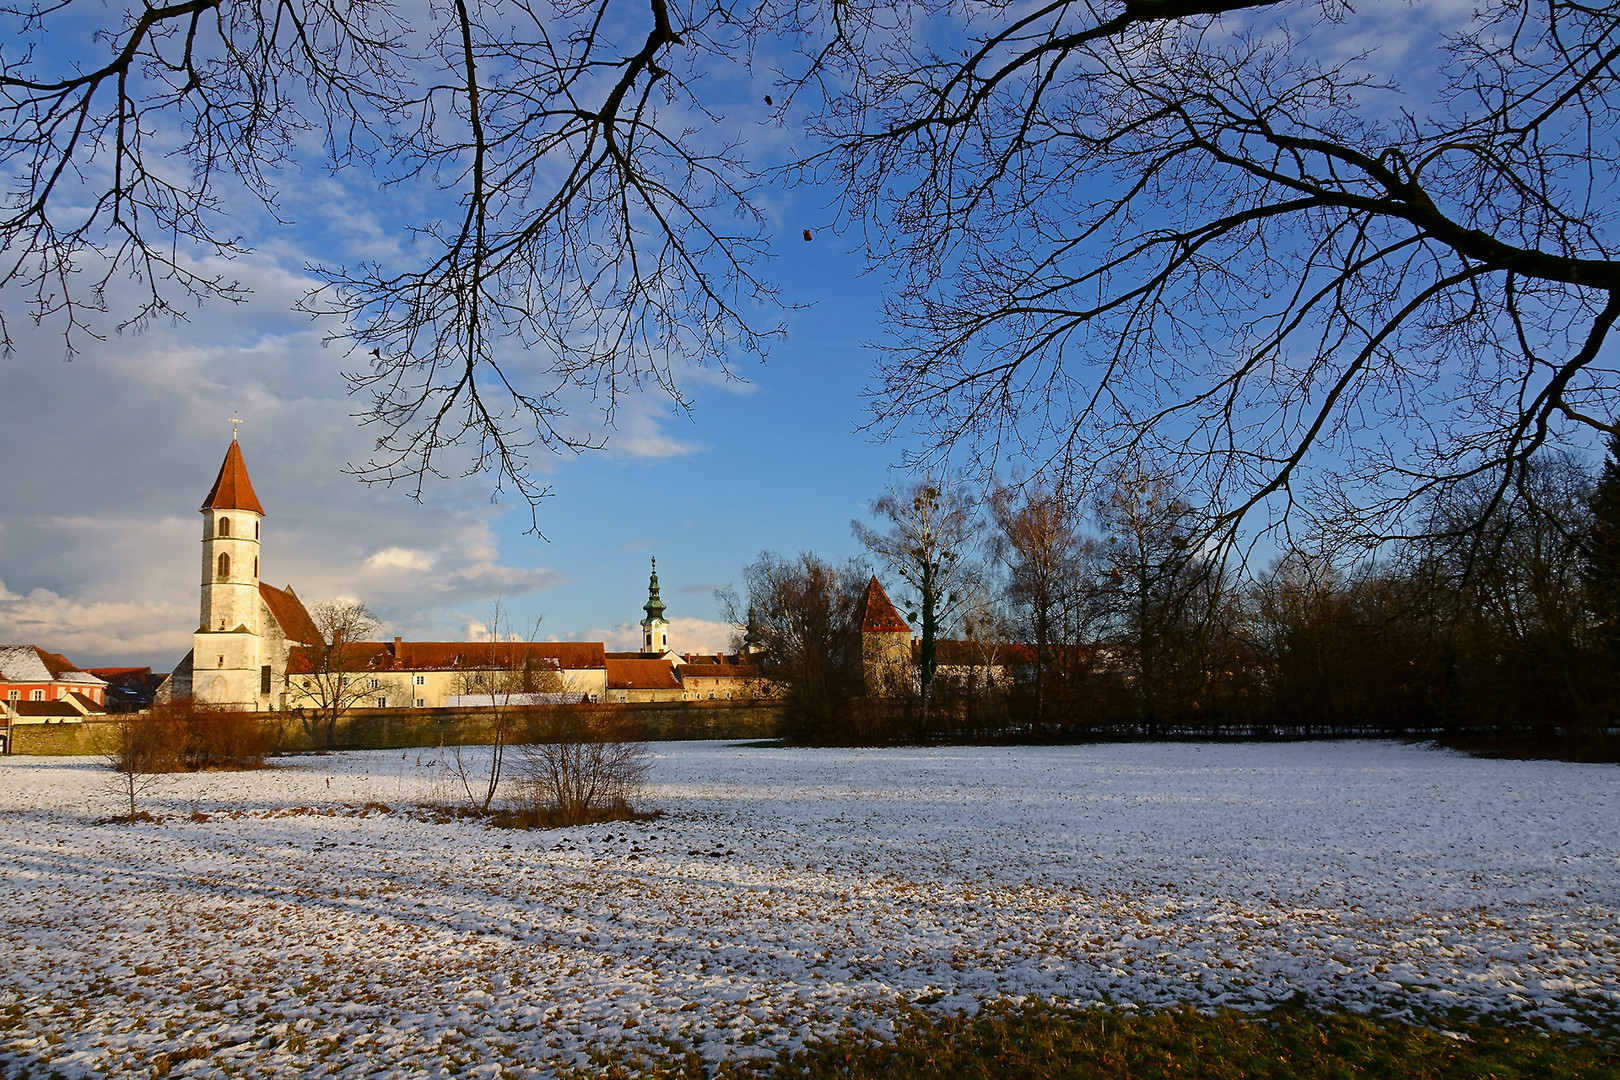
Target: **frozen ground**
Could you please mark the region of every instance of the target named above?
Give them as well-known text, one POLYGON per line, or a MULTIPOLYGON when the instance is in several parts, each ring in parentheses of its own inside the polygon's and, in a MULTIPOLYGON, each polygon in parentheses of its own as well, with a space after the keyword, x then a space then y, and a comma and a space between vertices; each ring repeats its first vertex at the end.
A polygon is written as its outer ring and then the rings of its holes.
POLYGON ((284 760, 261 774, 175 776, 147 803, 160 825, 95 825, 115 807, 97 791, 107 775, 86 759, 0 758, 0 1057, 77 1073, 154 1069, 164 1053, 175 1074, 519 1074, 625 1038, 680 1037, 712 1056, 758 1054, 906 1001, 957 1009, 991 996, 1033 994, 1118 1002, 1262 1005, 1300 992, 1354 1006, 1520 1009, 1568 1025, 1580 1007, 1620 1010, 1620 767, 1476 760, 1447 752, 1385 743, 823 751, 658 744, 649 804, 668 813, 656 822, 525 833, 417 819, 405 811, 436 787, 430 753, 372 752, 284 760))

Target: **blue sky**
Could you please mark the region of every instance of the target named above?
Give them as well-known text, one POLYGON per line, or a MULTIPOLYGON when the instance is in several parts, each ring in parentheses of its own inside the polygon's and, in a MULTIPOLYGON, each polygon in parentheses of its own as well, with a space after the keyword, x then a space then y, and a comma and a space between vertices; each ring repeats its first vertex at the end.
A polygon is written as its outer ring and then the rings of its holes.
POLYGON ((82 343, 71 361, 52 327, 21 328, 16 355, 0 362, 0 392, 8 414, 0 433, 0 641, 35 642, 86 664, 149 664, 165 670, 185 654, 197 616, 201 504, 230 440, 232 411, 239 411, 243 453, 266 511, 263 577, 275 585, 291 584, 309 602, 340 595, 364 600, 385 620, 387 633, 419 640, 475 634, 497 599, 520 629, 542 616, 540 636, 630 643, 644 602, 650 557, 656 555, 676 648, 714 649, 728 636, 713 595, 763 548, 856 554, 848 524, 889 482, 899 450, 855 430, 865 420, 861 389, 871 364, 861 344, 877 335, 878 291, 846 244, 811 220, 783 220, 772 270, 782 285, 789 331, 765 365, 743 363, 737 384, 694 370, 683 383, 694 404, 688 417, 654 394, 628 402, 604 452, 540 459, 554 493, 539 509, 545 540, 527 533, 529 515, 508 498, 491 504, 488 477, 429 482, 419 505, 404 490, 364 485, 343 470, 366 456, 370 440, 351 420, 340 349, 322 346, 322 329, 289 309, 309 283, 301 268, 319 237, 361 248, 387 240, 349 180, 339 200, 324 177, 300 203, 312 213, 290 230, 267 230, 255 253, 230 266, 255 292, 247 305, 207 304, 184 322, 82 343))
MULTIPOLYGON (((730 635, 713 596, 764 548, 839 557, 858 553, 848 525, 890 480, 901 450, 856 431, 865 418, 861 390, 871 364, 861 344, 879 334, 880 286, 860 276, 862 258, 826 227, 831 214, 820 192, 767 184, 758 192, 776 253, 762 275, 780 285, 787 333, 765 364, 738 362, 739 384, 693 369, 680 380, 694 407, 683 415, 655 391, 623 403, 603 452, 535 459, 553 493, 538 510, 544 540, 530 534, 529 510, 508 498, 492 503, 489 476, 429 481, 418 504, 406 490, 364 485, 344 470, 367 459, 373 438, 353 422, 364 403, 348 396, 343 348, 322 341, 335 328, 292 311, 315 281, 304 268, 314 263, 409 262, 411 240, 403 227, 445 207, 429 185, 383 189, 362 169, 332 175, 319 167, 319 148, 306 147, 306 165, 275 176, 281 225, 244 191, 224 192, 230 228, 247 238, 253 253, 214 267, 252 290, 244 306, 212 301, 180 321, 120 335, 114 328, 139 286, 119 277, 109 290, 100 339, 81 335, 69 361, 58 325, 25 326, 23 296, 0 291, 17 351, 0 361, 0 614, 0 642, 37 643, 86 665, 147 664, 165 671, 185 655, 197 620, 201 504, 228 445, 233 411, 242 417, 240 441, 257 492, 266 509, 261 576, 274 585, 291 584, 307 602, 342 596, 364 601, 384 620, 384 633, 422 640, 478 634, 497 600, 520 631, 542 618, 539 636, 637 644, 651 556, 656 555, 676 649, 721 648, 730 635)), ((761 155, 782 154, 793 133, 771 124, 756 92, 770 77, 738 65, 734 71, 706 74, 732 103, 730 125, 747 133, 761 155)), ((89 40, 100 15, 66 12, 38 48, 47 66, 105 54, 108 45, 89 40)))
POLYGON ((870 365, 861 343, 875 334, 874 289, 858 277, 860 262, 836 239, 821 233, 814 243, 783 244, 777 265, 787 298, 809 306, 789 313, 790 333, 766 364, 743 367, 748 383, 727 385, 699 374, 686 382, 695 404, 689 417, 653 395, 630 403, 605 452, 549 460, 553 494, 539 508, 545 540, 526 533, 529 515, 508 499, 491 504, 488 478, 430 482, 419 505, 402 490, 365 486, 342 470, 369 445, 347 416, 354 407, 336 373, 341 360, 304 318, 286 312, 297 275, 271 256, 253 257, 255 299, 243 308, 209 304, 188 323, 91 343, 70 362, 47 330, 30 331, 0 368, 0 391, 10 415, 0 429, 0 589, 0 640, 36 642, 86 664, 174 664, 187 650, 196 615, 201 504, 230 440, 232 410, 244 418, 239 441, 265 510, 264 578, 293 586, 308 601, 344 595, 367 601, 394 632, 415 639, 462 636, 500 599, 517 626, 543 616, 540 636, 625 641, 645 599, 649 557, 656 555, 676 648, 715 648, 726 635, 713 595, 763 548, 855 554, 848 523, 887 483, 898 451, 855 430, 864 418, 860 390, 870 365))

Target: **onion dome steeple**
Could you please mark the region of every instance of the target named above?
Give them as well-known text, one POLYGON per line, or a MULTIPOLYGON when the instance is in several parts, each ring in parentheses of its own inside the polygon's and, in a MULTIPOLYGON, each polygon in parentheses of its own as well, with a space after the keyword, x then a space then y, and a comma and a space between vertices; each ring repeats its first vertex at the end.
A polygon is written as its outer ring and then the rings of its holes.
POLYGON ((660 620, 664 618, 665 606, 660 597, 660 588, 656 568, 656 560, 655 556, 652 560, 652 570, 649 582, 649 599, 644 608, 649 620, 660 620))
POLYGON ((648 600, 644 607, 647 617, 640 623, 643 630, 642 653, 647 654, 663 654, 668 650, 667 635, 668 624, 664 616, 665 606, 661 599, 658 578, 656 570, 656 558, 653 557, 648 600))

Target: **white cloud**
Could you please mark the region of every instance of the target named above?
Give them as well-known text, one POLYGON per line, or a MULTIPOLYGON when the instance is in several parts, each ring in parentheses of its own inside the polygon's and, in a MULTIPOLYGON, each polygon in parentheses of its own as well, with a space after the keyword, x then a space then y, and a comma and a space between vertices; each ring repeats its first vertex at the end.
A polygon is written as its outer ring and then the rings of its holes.
MULTIPOLYGON (((84 666, 102 666, 126 656, 171 656, 177 662, 189 649, 197 615, 197 605, 162 601, 123 601, 87 598, 69 598, 39 587, 24 595, 14 594, 0 581, 0 644, 36 644, 84 666)), ((153 666, 166 670, 167 665, 159 663, 153 666)))
POLYGON ((363 564, 365 569, 388 571, 396 570, 415 571, 424 571, 430 569, 434 562, 434 556, 426 551, 396 547, 389 547, 374 553, 363 564))
POLYGON ((342 594, 364 600, 395 632, 426 639, 452 637, 466 616, 498 598, 535 593, 563 582, 563 575, 544 566, 518 565, 503 555, 496 525, 505 509, 489 504, 485 477, 434 481, 416 503, 397 490, 358 484, 344 463, 365 461, 373 436, 355 426, 338 355, 321 350, 323 330, 287 310, 311 282, 262 255, 231 262, 228 272, 253 287, 254 300, 236 308, 209 306, 195 324, 155 327, 140 335, 85 340, 73 363, 40 362, 61 347, 49 328, 18 330, 18 358, 0 362, 0 395, 9 407, 0 447, 0 504, 7 507, 5 533, 0 538, 0 577, 19 591, 5 594, 0 628, 8 638, 25 635, 47 649, 85 651, 76 662, 172 665, 188 650, 197 615, 201 522, 196 514, 229 444, 233 410, 240 410, 242 450, 257 494, 266 509, 260 576, 274 585, 292 584, 307 604, 342 594), (117 404, 86 412, 93 402, 117 404))
MULTIPOLYGON (((729 650, 734 629, 729 623, 692 617, 677 617, 670 620, 668 637, 670 648, 679 653, 716 653, 729 650)), ((641 628, 637 622, 623 622, 610 629, 591 629, 565 639, 583 641, 602 641, 609 652, 627 652, 640 650, 642 640, 641 628)))

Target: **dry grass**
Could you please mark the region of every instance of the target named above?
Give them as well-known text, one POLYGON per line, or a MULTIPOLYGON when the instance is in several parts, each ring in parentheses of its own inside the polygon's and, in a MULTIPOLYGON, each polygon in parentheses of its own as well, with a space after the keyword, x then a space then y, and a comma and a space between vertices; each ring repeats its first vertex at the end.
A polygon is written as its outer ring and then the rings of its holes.
POLYGON ((1569 1080, 1620 1075, 1620 1041, 1607 1034, 1566 1035, 1531 1026, 1452 1018, 1431 1026, 1293 1004, 1257 1014, 1228 1011, 1206 1014, 1191 1009, 1139 1010, 1130 1007, 1072 1008, 1056 1004, 998 1002, 973 1015, 942 1016, 914 1008, 896 1016, 891 1037, 856 1029, 774 1058, 731 1058, 715 1066, 679 1043, 669 1042, 648 1051, 602 1053, 589 1069, 565 1071, 569 1078, 688 1080, 753 1077, 781 1080, 1282 1080, 1569 1080))

